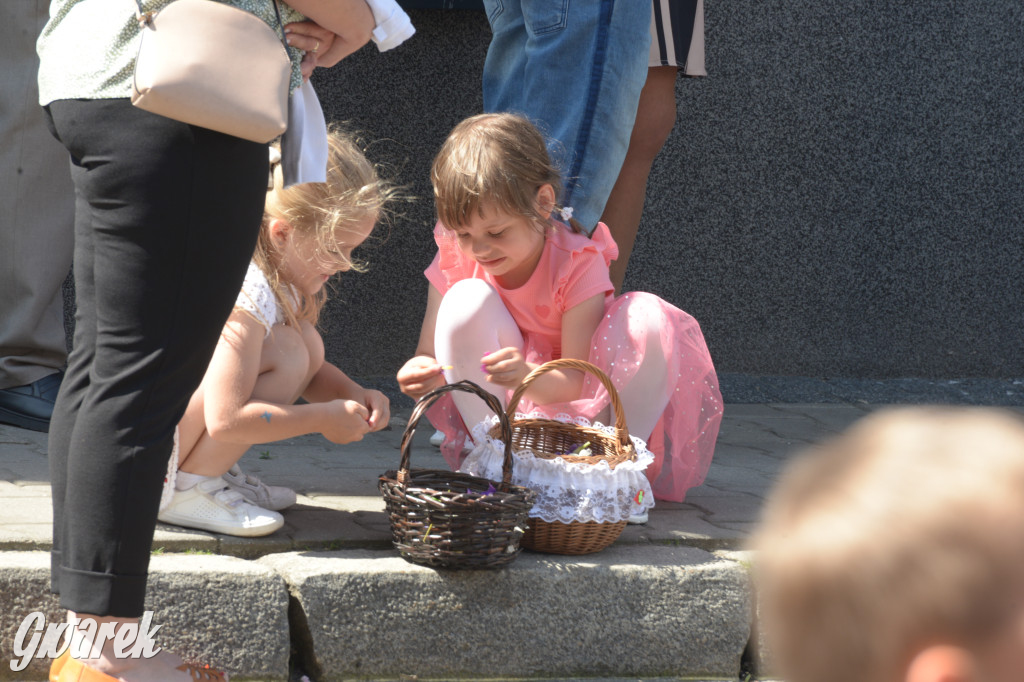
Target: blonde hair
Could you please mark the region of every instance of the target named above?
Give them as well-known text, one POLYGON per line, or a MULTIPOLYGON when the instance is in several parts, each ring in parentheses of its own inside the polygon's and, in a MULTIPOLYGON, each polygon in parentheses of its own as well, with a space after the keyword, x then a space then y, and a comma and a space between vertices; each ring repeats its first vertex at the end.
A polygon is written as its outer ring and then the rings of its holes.
MULTIPOLYGON (((280 256, 271 239, 269 228, 272 220, 279 219, 289 224, 296 233, 314 237, 317 255, 335 250, 346 229, 372 216, 375 222, 383 218, 384 207, 394 195, 396 189, 379 178, 376 169, 368 160, 354 138, 332 126, 328 136, 328 156, 326 182, 298 184, 285 188, 280 164, 272 168, 273 186, 268 189, 263 219, 253 260, 265 275, 288 323, 294 326, 300 320, 316 323, 328 295, 324 287, 313 296, 297 291, 281 280, 279 272, 280 256)), ((347 261, 348 269, 365 272, 365 264, 359 261, 347 261)))
POLYGON ((969 408, 909 408, 882 412, 866 418, 836 440, 815 449, 790 467, 766 505, 763 524, 756 538, 756 572, 764 633, 780 674, 790 682, 888 682, 902 679, 912 657, 930 644, 976 645, 991 635, 1024 606, 1024 423, 1018 415, 993 409, 969 408))
MULTIPOLYGON (((476 115, 461 122, 451 132, 433 162, 431 173, 438 218, 445 227, 453 229, 467 224, 473 212, 480 213, 485 203, 504 213, 526 216, 542 233, 550 226, 550 216, 540 213, 537 204, 537 191, 544 184, 552 185, 558 198, 562 187, 560 173, 550 159, 543 135, 525 118, 515 114, 501 113, 476 115)), ((569 219, 573 231, 580 232, 581 228, 575 220, 569 219)))

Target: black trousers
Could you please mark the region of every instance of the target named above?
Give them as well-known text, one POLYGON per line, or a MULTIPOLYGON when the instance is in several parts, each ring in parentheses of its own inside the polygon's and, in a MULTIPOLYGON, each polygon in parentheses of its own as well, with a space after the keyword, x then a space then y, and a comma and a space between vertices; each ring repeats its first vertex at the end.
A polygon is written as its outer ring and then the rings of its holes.
POLYGON ((49 455, 54 517, 51 586, 65 608, 86 614, 136 617, 142 614, 150 553, 162 483, 172 445, 173 431, 205 371, 223 325, 232 308, 254 248, 264 204, 268 167, 266 146, 189 125, 136 109, 127 99, 56 101, 48 107, 53 132, 70 153, 76 200, 74 268, 77 307, 73 348, 50 426, 49 455))

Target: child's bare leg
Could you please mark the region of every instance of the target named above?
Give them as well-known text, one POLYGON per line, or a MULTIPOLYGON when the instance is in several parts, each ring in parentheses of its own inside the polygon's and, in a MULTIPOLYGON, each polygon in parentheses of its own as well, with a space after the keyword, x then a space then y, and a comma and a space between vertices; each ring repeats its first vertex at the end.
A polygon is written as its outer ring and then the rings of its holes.
MULTIPOLYGON (((324 352, 322 340, 311 324, 301 323, 298 330, 282 325, 277 326, 265 340, 261 356, 260 374, 254 387, 252 398, 282 404, 294 404, 323 362, 324 352)), ((249 443, 230 443, 214 440, 205 428, 205 386, 201 386, 193 397, 179 426, 179 469, 187 473, 205 476, 220 476, 229 470, 253 444, 264 442, 256 432, 249 443)))
MULTIPOLYGON (((281 325, 277 326, 265 341, 261 361, 261 371, 253 392, 253 398, 284 404, 293 404, 307 387, 313 377, 320 369, 324 361, 324 347, 320 335, 309 322, 300 322, 297 329, 281 325)), ((264 442, 255 439, 253 443, 264 442)))
POLYGON ((311 323, 305 321, 300 323, 300 333, 307 350, 308 366, 306 375, 298 391, 290 402, 294 403, 301 396, 317 373, 322 367, 325 360, 325 348, 321 335, 311 323))
MULTIPOLYGON (((480 360, 483 356, 506 347, 523 347, 524 341, 521 333, 497 292, 483 280, 467 279, 456 283, 445 295, 439 307, 435 329, 435 351, 438 362, 454 366, 452 370, 445 370, 446 379, 450 382, 468 379, 497 396, 505 404, 506 388, 487 381, 480 360)), ((453 398, 465 424, 471 428, 493 413, 478 397, 455 391, 453 398)))

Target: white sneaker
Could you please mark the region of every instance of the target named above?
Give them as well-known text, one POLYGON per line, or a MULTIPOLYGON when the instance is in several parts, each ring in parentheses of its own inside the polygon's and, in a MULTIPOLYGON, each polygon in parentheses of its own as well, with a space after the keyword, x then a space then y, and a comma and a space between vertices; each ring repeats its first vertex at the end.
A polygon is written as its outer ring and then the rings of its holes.
POLYGON ((438 430, 430 437, 429 441, 433 446, 440 447, 444 442, 445 437, 443 431, 438 430))
POLYGON ((281 486, 269 486, 265 484, 255 475, 245 474, 236 463, 221 477, 229 489, 239 493, 250 503, 263 508, 276 511, 292 506, 296 503, 297 496, 294 490, 281 486))
POLYGON ((268 510, 249 503, 237 492, 228 489, 221 478, 209 478, 186 490, 175 490, 168 506, 157 515, 159 521, 176 525, 243 537, 255 537, 267 535, 279 529, 284 523, 282 515, 275 511, 268 510))

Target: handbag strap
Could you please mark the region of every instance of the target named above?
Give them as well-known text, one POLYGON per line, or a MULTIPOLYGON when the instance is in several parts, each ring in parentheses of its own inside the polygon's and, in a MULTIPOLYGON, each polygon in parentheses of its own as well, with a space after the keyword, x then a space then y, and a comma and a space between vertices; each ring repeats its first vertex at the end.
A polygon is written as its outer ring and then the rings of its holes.
POLYGON ((280 11, 278 0, 272 0, 279 29, 283 45, 290 60, 292 59, 291 47, 287 42, 283 27, 283 22, 280 11))
MULTIPOLYGON (((152 22, 158 12, 153 10, 149 11, 144 11, 142 5, 142 0, 135 0, 136 8, 136 17, 140 27, 148 26, 152 28, 152 22)), ((290 59, 292 58, 291 48, 285 37, 283 27, 283 22, 280 11, 278 0, 272 0, 278 25, 278 31, 280 35, 281 41, 290 59)))

